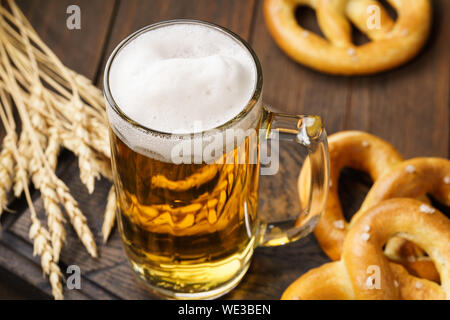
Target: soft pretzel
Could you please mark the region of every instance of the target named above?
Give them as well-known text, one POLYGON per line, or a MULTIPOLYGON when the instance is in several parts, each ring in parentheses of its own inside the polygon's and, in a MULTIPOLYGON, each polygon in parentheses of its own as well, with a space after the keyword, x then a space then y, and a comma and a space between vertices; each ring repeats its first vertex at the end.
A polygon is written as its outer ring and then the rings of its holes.
POLYGON ((360 209, 365 210, 385 199, 401 197, 415 198, 426 194, 430 194, 443 204, 450 206, 450 161, 442 158, 416 158, 401 162, 387 171, 378 179, 377 179, 367 195, 360 209))
POLYGON ((450 220, 437 210, 431 211, 429 206, 417 200, 404 198, 398 198, 383 201, 360 214, 347 235, 341 260, 332 262, 311 270, 298 279, 284 292, 282 299, 421 299, 450 299, 450 220), (440 275, 441 285, 425 279, 417 278, 411 275, 401 266, 389 261, 383 252, 383 245, 392 237, 399 234, 425 249, 434 263, 440 275))
MULTIPOLYGON (((381 177, 377 179, 367 195, 358 213, 353 216, 351 224, 353 224, 363 212, 372 206, 386 199, 402 197, 415 198, 428 194, 432 195, 435 199, 445 205, 450 206, 450 160, 439 158, 414 158, 400 163, 385 172, 381 177)), ((405 246, 403 241, 390 241, 386 247, 385 253, 391 259, 398 262, 402 262, 410 272, 425 278, 430 279, 437 280, 437 273, 431 261, 413 246, 405 246)))
MULTIPOLYGON (((317 226, 314 231, 316 237, 321 247, 328 256, 333 260, 339 260, 341 255, 343 243, 349 226, 344 217, 338 193, 338 181, 341 170, 345 167, 349 167, 366 172, 367 172, 375 182, 386 170, 401 162, 403 158, 395 148, 387 142, 373 135, 359 131, 345 131, 330 135, 328 141, 330 160, 330 186, 327 204, 324 212, 317 226)), ((299 180, 299 185, 298 187, 301 201, 306 204, 309 191, 304 188, 306 184, 304 180, 309 178, 311 172, 302 170, 299 180)))
POLYGON ((397 12, 399 18, 394 22, 380 3, 374 0, 265 0, 264 7, 265 18, 268 29, 277 43, 285 53, 297 61, 312 68, 328 73, 348 75, 367 74, 378 72, 393 68, 406 62, 417 54, 426 41, 431 25, 431 5, 429 0, 387 0, 397 12), (299 26, 295 17, 296 8, 302 5, 309 6, 315 10, 320 28, 326 39, 312 33, 299 26), (352 32, 351 22, 372 41, 360 46, 355 46, 352 42, 351 36, 352 32), (371 18, 375 17, 379 11, 379 25, 371 24, 371 18))

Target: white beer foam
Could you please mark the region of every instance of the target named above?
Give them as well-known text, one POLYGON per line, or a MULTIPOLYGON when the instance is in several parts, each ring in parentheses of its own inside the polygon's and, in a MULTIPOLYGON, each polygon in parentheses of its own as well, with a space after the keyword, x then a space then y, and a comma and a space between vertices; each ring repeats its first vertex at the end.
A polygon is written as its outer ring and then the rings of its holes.
POLYGON ((174 24, 143 33, 119 51, 111 67, 109 80, 112 96, 120 108, 127 116, 140 124, 153 130, 167 133, 188 134, 211 129, 221 125, 234 118, 247 105, 255 89, 256 77, 256 68, 250 53, 238 42, 226 34, 214 28, 195 24, 174 24), (201 121, 201 126, 193 127, 196 121, 201 121))
MULTIPOLYGON (((255 63, 249 51, 233 38, 214 28, 195 24, 186 23, 166 26, 143 33, 129 43, 118 52, 111 66, 109 77, 110 91, 119 108, 132 120, 150 129, 166 133, 181 134, 191 134, 215 128, 236 117, 248 104, 255 89, 257 76, 255 63)), ((171 163, 172 149, 181 142, 178 137, 150 133, 134 126, 121 117, 109 105, 108 112, 110 124, 115 133, 133 150, 171 163)), ((231 128, 244 130, 255 127, 260 115, 261 105, 260 100, 249 116, 233 124, 231 128)), ((200 138, 204 147, 208 140, 203 136, 192 138, 194 145, 200 138)))
POLYGON ((190 157, 196 160, 182 163, 199 163, 197 159, 202 158, 201 163, 211 163, 219 159, 225 151, 233 150, 237 146, 244 142, 246 137, 255 133, 254 129, 257 129, 262 116, 262 103, 260 98, 246 116, 238 121, 234 122, 224 130, 212 130, 205 133, 195 134, 191 136, 180 136, 154 133, 150 133, 139 127, 133 125, 125 120, 119 115, 108 104, 107 112, 111 128, 118 137, 129 147, 134 151, 155 159, 165 162, 179 164, 178 159, 180 154, 174 153, 181 148, 184 150, 185 145, 190 145, 190 157), (222 146, 224 151, 217 154, 212 154, 205 151, 218 141, 227 141, 222 146), (229 135, 234 134, 234 139, 228 139, 229 135))

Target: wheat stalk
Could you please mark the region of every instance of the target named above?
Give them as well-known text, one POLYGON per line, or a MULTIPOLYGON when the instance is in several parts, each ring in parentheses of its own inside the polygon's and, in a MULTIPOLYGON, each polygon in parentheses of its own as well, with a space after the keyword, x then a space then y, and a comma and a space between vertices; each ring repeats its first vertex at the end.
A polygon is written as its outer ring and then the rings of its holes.
POLYGON ((115 221, 116 205, 116 196, 114 187, 113 186, 110 190, 108 195, 106 208, 104 216, 104 221, 102 227, 102 231, 103 239, 104 243, 106 243, 114 226, 115 221))
MULTIPOLYGON (((34 214, 32 217, 32 224, 29 233, 29 237, 34 241, 34 246, 33 255, 39 255, 41 258, 41 265, 44 272, 46 274, 49 276, 49 280, 52 288, 52 293, 55 299, 59 300, 63 299, 63 291, 61 281, 62 275, 58 266, 52 255, 52 248, 49 241, 50 237, 47 230, 43 228, 40 222, 34 214)), ((32 207, 31 199, 29 202, 30 208, 32 207)), ((27 187, 24 188, 27 190, 27 187)))
POLYGON ((97 249, 94 238, 87 224, 85 217, 79 208, 77 203, 70 193, 67 187, 61 180, 57 179, 55 183, 56 191, 63 205, 78 236, 91 256, 93 257, 97 257, 97 249))
POLYGON ((14 131, 10 131, 4 138, 3 143, 2 150, 0 154, 0 217, 7 204, 7 199, 8 193, 11 188, 13 184, 14 166, 13 148, 16 146, 17 140, 17 136, 14 131))
POLYGON ((28 181, 28 173, 27 173, 29 165, 29 150, 30 150, 29 146, 28 131, 23 130, 20 136, 18 144, 18 150, 19 154, 16 160, 16 165, 14 169, 15 170, 14 175, 14 186, 13 188, 15 197, 19 197, 24 189, 24 182, 28 181))
POLYGON ((95 179, 99 179, 99 174, 98 170, 95 165, 94 166, 90 160, 94 158, 94 154, 91 150, 86 143, 89 139, 89 133, 84 125, 87 121, 87 117, 84 111, 84 105, 78 97, 76 97, 74 102, 75 109, 76 111, 74 115, 75 118, 74 129, 75 136, 78 138, 75 145, 75 152, 78 157, 79 161, 80 175, 81 181, 85 184, 87 188, 89 193, 92 193, 94 189, 95 179))
POLYGON ((38 172, 34 173, 33 179, 37 179, 39 182, 39 188, 47 217, 47 223, 50 231, 50 235, 53 251, 53 255, 55 262, 58 262, 63 243, 65 240, 66 234, 64 226, 65 220, 59 206, 59 198, 54 190, 54 185, 51 180, 51 176, 45 173, 46 169, 41 167, 38 172))
POLYGON ((58 130, 56 127, 51 127, 49 130, 49 136, 48 143, 47 147, 45 151, 45 156, 47 159, 49 166, 52 171, 55 171, 57 166, 58 156, 60 149, 60 140, 58 130))

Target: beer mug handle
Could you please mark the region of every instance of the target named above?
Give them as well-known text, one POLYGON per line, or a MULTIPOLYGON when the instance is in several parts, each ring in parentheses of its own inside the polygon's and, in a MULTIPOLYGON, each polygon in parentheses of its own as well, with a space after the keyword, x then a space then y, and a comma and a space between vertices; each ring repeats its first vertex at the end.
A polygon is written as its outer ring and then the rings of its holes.
POLYGON ((264 222, 260 225, 259 245, 266 246, 276 246, 285 244, 302 238, 310 233, 314 228, 319 220, 322 213, 325 208, 329 187, 329 159, 327 137, 321 118, 318 116, 309 116, 291 115, 276 113, 265 109, 264 113, 262 127, 267 130, 262 131, 266 135, 260 138, 270 140, 277 139, 281 142, 285 141, 296 142, 300 148, 307 152, 307 157, 304 162, 302 167, 298 185, 292 187, 295 188, 304 188, 299 192, 302 203, 302 209, 297 218, 293 220, 272 223, 264 222))

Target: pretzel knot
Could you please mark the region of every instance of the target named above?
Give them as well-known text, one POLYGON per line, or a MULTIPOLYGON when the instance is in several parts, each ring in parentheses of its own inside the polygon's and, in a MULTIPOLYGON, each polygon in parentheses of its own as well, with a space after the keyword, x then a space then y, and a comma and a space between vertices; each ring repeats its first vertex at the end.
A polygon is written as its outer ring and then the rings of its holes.
POLYGON ((374 0, 265 0, 264 11, 267 25, 270 32, 277 43, 285 53, 297 61, 317 70, 333 74, 353 75, 374 73, 390 69, 406 62, 415 56, 426 41, 431 25, 431 5, 429 0, 387 0, 397 12, 399 18, 394 22, 380 3, 374 0), (295 16, 296 7, 303 5, 308 6, 316 11, 319 26, 326 39, 312 33, 298 25, 295 16), (352 43, 352 30, 351 23, 367 36, 371 41, 358 47, 352 43))
MULTIPOLYGON (((325 210, 314 232, 321 247, 332 260, 339 260, 342 254, 345 238, 355 222, 364 211, 384 200, 395 198, 414 198, 429 202, 426 195, 430 194, 443 204, 450 205, 450 160, 438 158, 419 158, 403 161, 401 156, 391 144, 373 135, 358 131, 344 131, 329 136, 330 171, 330 190, 325 210), (345 220, 338 194, 338 183, 340 172, 343 167, 349 167, 366 172, 370 175, 374 183, 358 212, 353 216, 350 224, 345 220)), ((410 273, 429 280, 439 281, 439 276, 435 267, 432 262, 421 248, 403 239, 396 237, 387 242, 385 252, 388 258, 405 266, 410 273)), ((311 173, 307 170, 302 170, 298 183, 299 195, 302 202, 307 201, 308 191, 304 187, 311 173)), ((430 211, 435 210, 428 205, 430 211)))
MULTIPOLYGON (((373 135, 359 131, 344 131, 329 136, 328 141, 330 160, 330 186, 328 199, 325 210, 319 222, 314 231, 316 237, 320 245, 327 255, 333 260, 340 260, 344 240, 350 226, 345 219, 343 213, 338 193, 338 181, 341 170, 345 167, 349 167, 366 172, 370 175, 374 182, 388 169, 401 162, 403 159, 399 152, 389 143, 373 135)), ((303 187, 306 185, 305 180, 309 178, 310 174, 309 170, 302 170, 299 178, 298 185, 299 195, 301 200, 306 203, 309 196, 308 190, 303 187)), ((307 169, 309 166, 303 166, 307 169)))
POLYGON ((422 202, 413 199, 397 198, 384 201, 364 212, 355 222, 345 239, 343 252, 341 260, 329 263, 308 272, 298 279, 284 292, 282 299, 412 299, 450 299, 450 220, 441 213, 436 210, 432 213, 424 209, 422 202), (401 266, 388 261, 383 252, 383 246, 391 237, 399 234, 418 245, 428 253, 440 275, 441 281, 440 286, 434 282, 412 276, 401 266))
MULTIPOLYGON (((416 158, 402 162, 387 170, 384 173, 374 184, 367 195, 360 209, 353 217, 351 224, 366 210, 378 203, 386 199, 402 197, 414 198, 418 198, 427 194, 431 195, 438 201, 446 206, 450 206, 450 161, 446 159, 436 158, 416 158)), ((437 281, 438 275, 432 263, 429 258, 424 256, 423 252, 418 247, 405 246, 405 242, 398 239, 395 241, 390 240, 386 246, 385 253, 391 260, 402 263, 410 272, 421 277, 437 281)), ((424 205, 421 209, 433 213, 435 209, 429 206, 424 205)))

